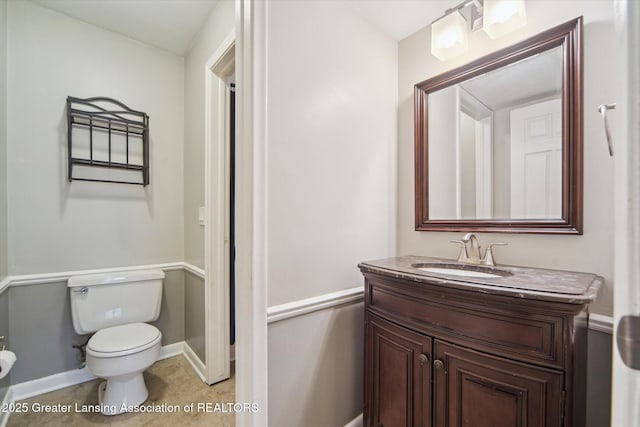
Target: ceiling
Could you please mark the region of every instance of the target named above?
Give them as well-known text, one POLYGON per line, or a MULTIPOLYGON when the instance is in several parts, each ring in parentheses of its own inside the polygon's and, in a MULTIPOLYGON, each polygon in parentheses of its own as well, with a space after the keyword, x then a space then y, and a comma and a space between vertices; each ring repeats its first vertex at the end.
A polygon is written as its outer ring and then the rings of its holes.
POLYGON ((539 100, 543 95, 550 96, 560 96, 562 92, 562 50, 560 46, 550 50, 487 73, 462 83, 461 86, 474 97, 491 110, 495 111, 500 109, 522 104, 532 100, 539 100), (510 90, 504 90, 505 86, 510 90))
POLYGON ((42 6, 62 13, 88 23, 172 52, 181 56, 186 55, 196 34, 217 2, 230 0, 31 0, 42 6))
MULTIPOLYGON (((192 41, 217 2, 234 0, 31 0, 39 5, 62 13, 93 25, 172 52, 185 57, 191 45, 192 41)), ((400 40, 428 25, 437 18, 443 15, 445 10, 460 2, 451 0, 340 0, 356 14, 383 33, 395 40, 400 40)))
POLYGON ((460 0, 341 0, 346 4, 356 13, 372 25, 392 38, 399 41, 419 30, 443 15, 446 10, 460 3, 460 0))

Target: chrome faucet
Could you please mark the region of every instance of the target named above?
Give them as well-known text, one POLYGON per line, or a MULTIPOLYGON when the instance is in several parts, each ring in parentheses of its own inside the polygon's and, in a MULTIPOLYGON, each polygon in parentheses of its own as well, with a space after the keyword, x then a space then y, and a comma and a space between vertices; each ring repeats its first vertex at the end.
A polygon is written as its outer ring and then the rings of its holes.
POLYGON ((467 233, 462 239, 466 246, 467 243, 471 245, 469 249, 467 262, 473 264, 480 264, 481 262, 480 247, 478 241, 476 237, 473 233, 467 233))
POLYGON ((476 236, 472 233, 468 233, 460 240, 452 240, 451 243, 459 243, 461 247, 457 262, 462 263, 477 265, 495 266, 495 259, 494 259, 492 247, 498 245, 506 245, 506 243, 494 243, 487 246, 484 256, 481 256, 481 247, 476 236), (466 248, 469 244, 469 249, 466 248))

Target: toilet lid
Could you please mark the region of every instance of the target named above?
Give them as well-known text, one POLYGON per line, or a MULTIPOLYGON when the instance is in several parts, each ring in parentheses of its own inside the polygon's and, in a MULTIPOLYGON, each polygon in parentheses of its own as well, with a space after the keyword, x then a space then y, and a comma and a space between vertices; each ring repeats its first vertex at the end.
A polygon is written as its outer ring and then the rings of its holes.
POLYGON ((106 353, 114 353, 137 349, 141 347, 149 346, 158 341, 161 337, 160 331, 154 326, 144 323, 129 324, 101 329, 92 336, 88 343, 87 347, 91 352, 106 353))

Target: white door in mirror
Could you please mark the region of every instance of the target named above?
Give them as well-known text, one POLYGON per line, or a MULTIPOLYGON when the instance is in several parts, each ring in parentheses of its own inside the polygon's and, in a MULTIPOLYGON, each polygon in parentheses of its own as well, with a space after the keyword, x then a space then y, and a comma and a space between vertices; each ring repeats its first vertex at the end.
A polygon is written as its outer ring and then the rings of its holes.
POLYGON ((511 119, 511 218, 528 219, 561 218, 562 196, 562 122, 561 99, 553 99, 512 110, 510 115, 511 119))

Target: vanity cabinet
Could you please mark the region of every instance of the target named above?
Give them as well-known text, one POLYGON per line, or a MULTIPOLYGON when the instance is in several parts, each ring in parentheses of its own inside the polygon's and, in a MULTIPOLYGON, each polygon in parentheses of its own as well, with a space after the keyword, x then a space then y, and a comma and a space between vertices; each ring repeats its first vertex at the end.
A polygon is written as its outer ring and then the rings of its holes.
POLYGON ((585 421, 587 334, 587 303, 594 298, 601 283, 599 276, 576 273, 584 290, 579 296, 577 287, 568 295, 527 290, 525 282, 519 289, 420 275, 408 270, 396 271, 363 262, 360 267, 365 277, 365 368, 364 417, 365 425, 390 427, 407 426, 532 427, 583 426, 585 421))

